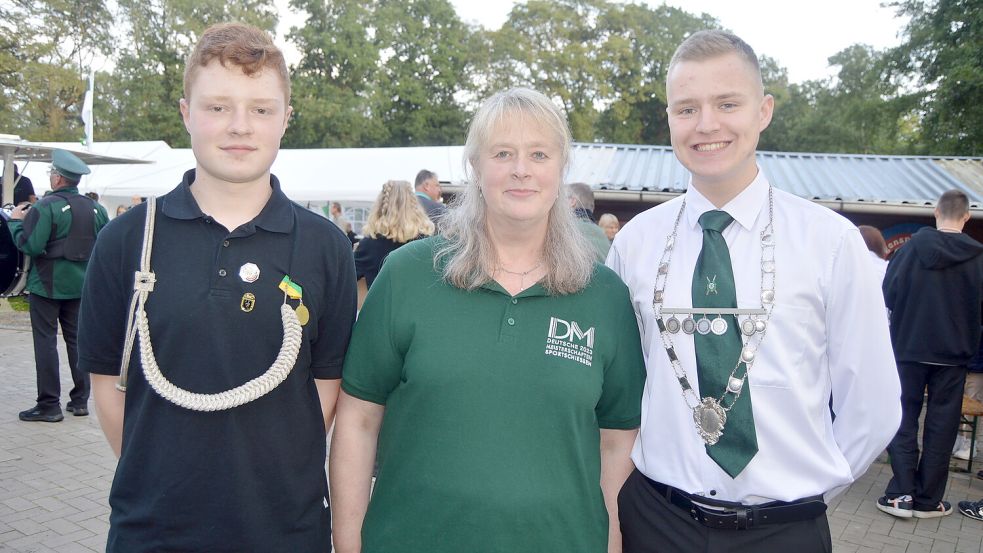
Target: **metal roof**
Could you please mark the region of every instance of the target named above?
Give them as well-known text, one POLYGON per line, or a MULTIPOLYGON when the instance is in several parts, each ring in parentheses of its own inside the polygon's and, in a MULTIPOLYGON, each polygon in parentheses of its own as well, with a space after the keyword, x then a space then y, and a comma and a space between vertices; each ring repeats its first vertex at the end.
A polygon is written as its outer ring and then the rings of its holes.
MULTIPOLYGON (((983 158, 770 152, 757 152, 757 160, 775 186, 798 196, 815 200, 858 203, 931 206, 945 190, 958 189, 966 193, 973 208, 983 208, 983 158)), ((691 175, 677 160, 671 147, 632 145, 576 143, 567 182, 586 182, 596 189, 677 193, 684 192, 691 180, 691 175)))

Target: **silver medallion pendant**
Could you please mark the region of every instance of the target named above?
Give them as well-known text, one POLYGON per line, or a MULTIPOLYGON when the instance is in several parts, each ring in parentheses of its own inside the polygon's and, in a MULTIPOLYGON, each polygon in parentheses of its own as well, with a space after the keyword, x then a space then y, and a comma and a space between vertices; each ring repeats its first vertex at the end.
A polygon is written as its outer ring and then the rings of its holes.
POLYGON ((756 325, 754 320, 749 318, 744 320, 741 324, 741 329, 743 333, 748 336, 752 336, 756 331, 756 325))
POLYGON ((727 416, 726 412, 717 400, 711 397, 704 397, 700 403, 693 409, 694 419, 698 432, 700 436, 706 444, 711 446, 717 443, 723 433, 723 429, 726 422, 727 416))
POLYGON ((682 331, 687 334, 692 335, 696 330, 696 322, 689 316, 683 320, 681 324, 682 331))
POLYGON ((696 331, 702 335, 706 335, 710 333, 711 329, 711 324, 709 320, 705 318, 703 318, 696 322, 696 331))
POLYGON ((711 331, 716 335, 722 335, 726 333, 728 328, 728 325, 725 319, 718 317, 711 322, 711 331))
POLYGON ((667 330, 671 333, 675 334, 679 332, 681 327, 680 321, 674 315, 667 320, 665 325, 667 330))

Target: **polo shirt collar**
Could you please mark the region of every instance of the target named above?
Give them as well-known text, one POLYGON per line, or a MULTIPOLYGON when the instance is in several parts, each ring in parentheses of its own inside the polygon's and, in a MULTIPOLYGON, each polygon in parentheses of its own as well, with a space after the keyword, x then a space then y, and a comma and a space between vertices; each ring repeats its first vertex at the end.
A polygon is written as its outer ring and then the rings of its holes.
POLYGON ((498 293, 510 297, 519 298, 528 297, 547 296, 549 295, 545 288, 541 282, 537 282, 514 296, 513 296, 501 286, 498 282, 493 279, 491 279, 480 287, 481 288, 490 291, 494 293, 498 293))
MULTIPOLYGON (((769 186, 769 181, 759 165, 758 172, 754 180, 741 192, 720 209, 732 216, 737 223, 746 230, 752 229, 767 199, 769 186)), ((695 230, 699 230, 699 217, 705 212, 718 209, 691 184, 685 193, 686 205, 686 224, 695 230)))
MULTIPOLYGON (((290 201, 282 191, 278 180, 272 173, 270 177, 272 193, 261 213, 248 224, 273 232, 286 233, 291 232, 293 225, 293 215, 290 201)), ((205 217, 191 191, 191 187, 195 180, 195 168, 185 172, 181 183, 174 191, 168 194, 168 201, 164 202, 162 208, 163 213, 170 218, 182 220, 191 220, 205 217)))

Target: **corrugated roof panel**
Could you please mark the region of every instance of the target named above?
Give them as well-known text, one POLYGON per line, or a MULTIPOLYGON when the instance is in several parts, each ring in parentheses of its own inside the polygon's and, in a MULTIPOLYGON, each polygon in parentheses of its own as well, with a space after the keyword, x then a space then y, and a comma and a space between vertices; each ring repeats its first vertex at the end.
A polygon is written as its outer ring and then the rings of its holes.
MULTIPOLYGON (((805 153, 757 152, 757 159, 776 187, 805 198, 882 202, 932 203, 946 190, 956 188, 964 191, 974 203, 983 202, 983 158, 941 158, 935 157, 805 153)), ((608 144, 578 144, 574 145, 574 167, 581 170, 583 161, 599 165, 588 172, 571 170, 571 181, 586 182, 592 186, 618 190, 682 191, 688 187, 692 176, 678 161, 670 147, 608 144)))

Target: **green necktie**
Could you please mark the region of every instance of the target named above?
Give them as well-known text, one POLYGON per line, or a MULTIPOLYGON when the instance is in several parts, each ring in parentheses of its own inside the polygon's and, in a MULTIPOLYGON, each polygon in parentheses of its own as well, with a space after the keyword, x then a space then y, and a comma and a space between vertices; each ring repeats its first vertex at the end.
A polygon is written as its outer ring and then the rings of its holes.
MULTIPOLYGON (((694 307, 736 308, 736 288, 728 247, 721 233, 734 219, 724 211, 715 210, 704 213, 698 220, 703 230, 703 243, 693 276, 692 297, 694 307)), ((738 361, 742 348, 737 316, 724 316, 728 323, 727 330, 723 335, 694 333, 700 396, 719 399, 726 389, 730 375, 738 361)), ((706 447, 709 456, 732 477, 736 478, 758 451, 749 386, 747 382, 738 400, 729 411, 722 435, 716 444, 706 447)), ((724 408, 732 402, 732 393, 724 399, 724 408)))

